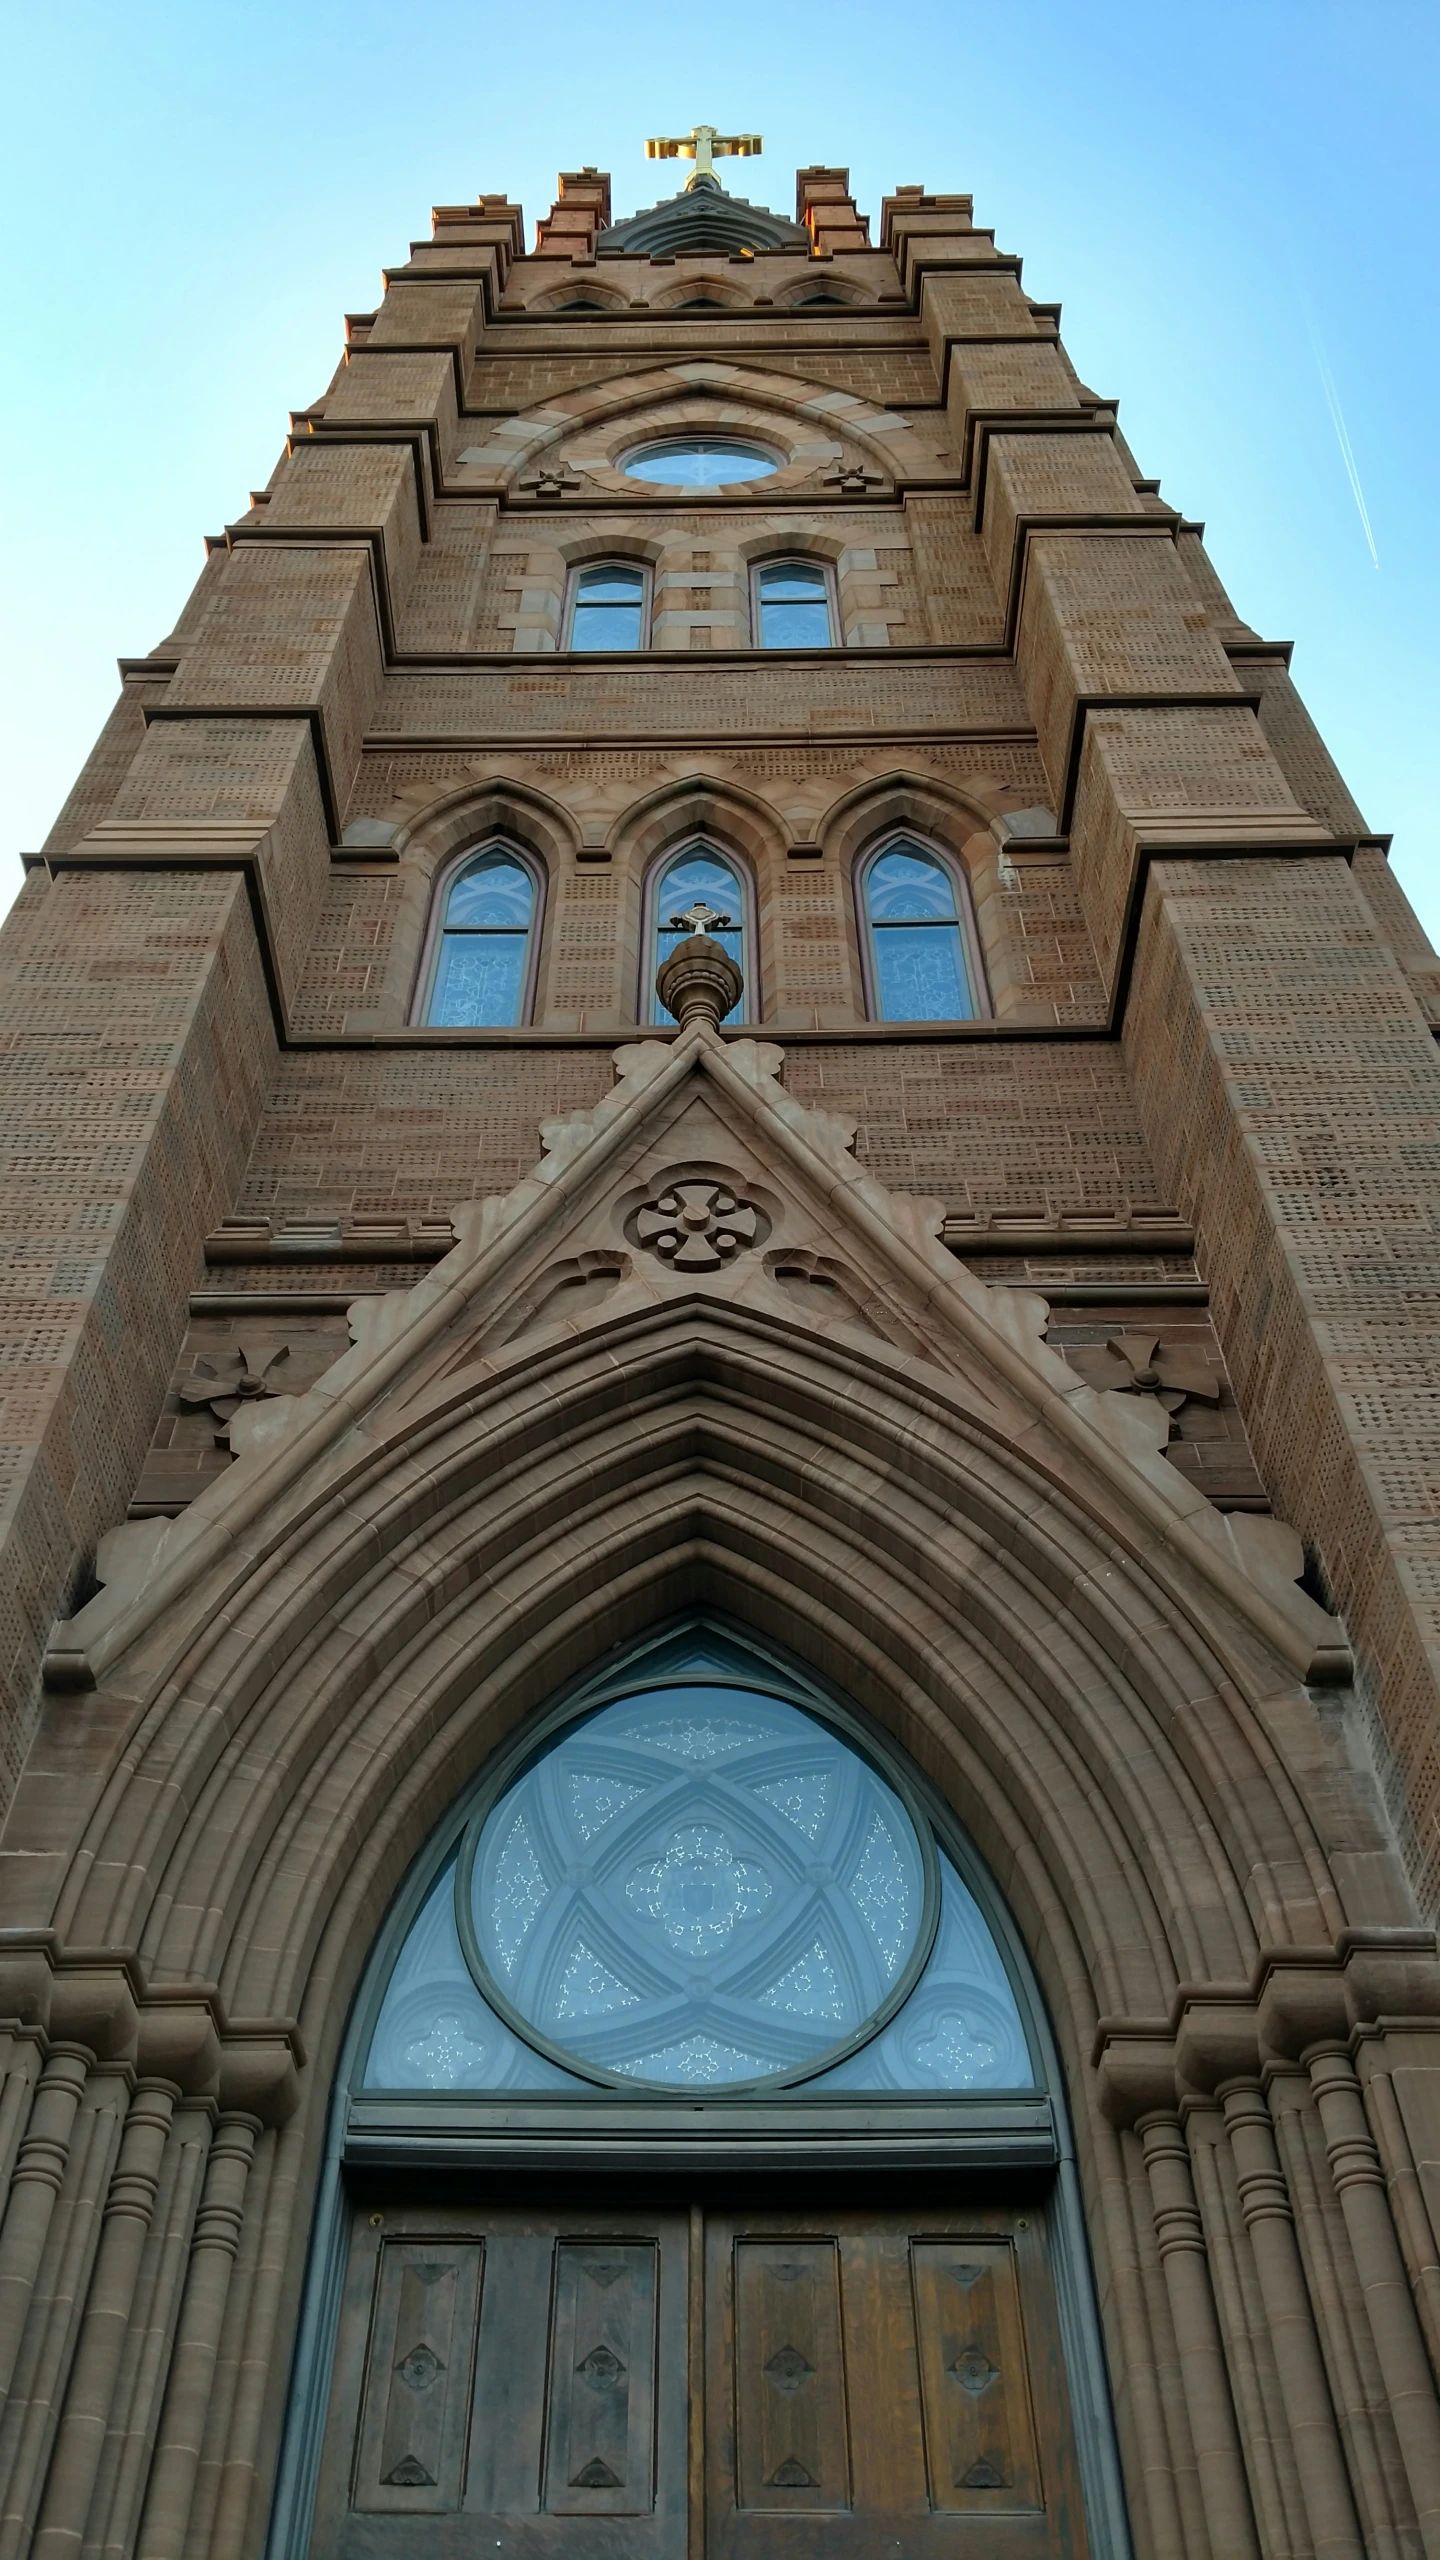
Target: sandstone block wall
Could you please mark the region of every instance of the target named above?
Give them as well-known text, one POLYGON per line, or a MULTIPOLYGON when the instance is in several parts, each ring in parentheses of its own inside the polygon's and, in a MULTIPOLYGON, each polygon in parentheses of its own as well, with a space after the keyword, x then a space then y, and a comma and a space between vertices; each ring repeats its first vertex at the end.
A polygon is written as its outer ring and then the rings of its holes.
MULTIPOLYGON (((753 254, 645 256, 607 247, 608 181, 576 172, 528 253, 520 211, 498 195, 439 210, 370 313, 351 314, 335 379, 292 423, 281 463, 212 551, 177 631, 128 669, 121 703, 46 848, 59 869, 32 882, 3 947, 24 951, 25 1037, 67 1057, 94 1017, 62 968, 31 968, 32 919, 117 900, 116 936, 153 934, 155 903, 195 901, 195 930, 140 963, 175 1090, 136 1136, 135 1181, 187 1200, 139 1361, 108 1403, 114 1444, 69 1472, 18 1462, 16 1521, 34 1499, 44 1566, 11 1644, 11 1713, 23 1732, 37 1633, 125 1505, 173 1357, 203 1235, 230 1220, 425 1220, 515 1178, 544 1116, 594 1100, 609 1073, 607 1046, 644 1016, 646 880, 688 828, 723 842, 751 886, 755 1016, 789 1041, 792 1089, 851 1112, 868 1165, 954 1214, 1169 1209, 1188 1218, 1268 1497, 1299 1524, 1362 1646, 1376 1745, 1428 1895, 1432 1686, 1424 1499, 1412 1486, 1431 1228, 1424 1188, 1437 965, 1290 684, 1283 651, 1241 621, 1189 526, 1139 473, 1108 403, 1075 376, 1056 322, 962 198, 898 192, 872 241, 841 173, 804 172, 797 233, 753 254), (891 1036, 867 1022, 854 864, 887 826, 918 828, 963 867, 985 965, 987 1016, 942 1037, 891 1036), (414 1017, 433 881, 456 850, 496 833, 526 847, 545 886, 534 1021, 510 1032, 430 1034, 414 1017), (1384 1334, 1354 1254, 1317 1295, 1265 1151, 1295 1147, 1376 1217, 1403 1316, 1384 1334), (752 492, 638 492, 620 466, 637 435, 710 429, 765 442, 779 468, 752 492), (821 656, 754 650, 749 585, 757 560, 803 552, 834 573, 843 645, 821 656), (575 567, 614 553, 643 563, 651 584, 651 645, 640 657, 572 658, 562 646, 575 567), (1235 1041, 1283 1056, 1297 1095, 1323 1075, 1364 1086, 1343 1126, 1326 1103, 1323 1140, 1258 1135, 1235 1041), (1212 952, 1240 934, 1218 997, 1212 952)), ((103 1349, 111 1240, 53 1362, 57 1414, 103 1349)), ((57 1192, 105 1227, 105 1182, 82 1149, 57 1192)))

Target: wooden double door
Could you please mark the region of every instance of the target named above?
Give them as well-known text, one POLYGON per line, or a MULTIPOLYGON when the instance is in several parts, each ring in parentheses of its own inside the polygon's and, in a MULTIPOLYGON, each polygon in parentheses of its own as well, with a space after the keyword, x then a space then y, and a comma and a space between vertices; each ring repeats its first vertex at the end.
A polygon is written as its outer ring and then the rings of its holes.
POLYGON ((1042 2209, 855 2202, 773 2212, 718 2198, 658 2211, 609 2206, 602 2200, 435 2207, 388 2202, 355 2207, 316 2518, 315 2560, 822 2560, 898 2560, 942 2549, 962 2560, 1080 2560, 1086 2549, 1042 2209))

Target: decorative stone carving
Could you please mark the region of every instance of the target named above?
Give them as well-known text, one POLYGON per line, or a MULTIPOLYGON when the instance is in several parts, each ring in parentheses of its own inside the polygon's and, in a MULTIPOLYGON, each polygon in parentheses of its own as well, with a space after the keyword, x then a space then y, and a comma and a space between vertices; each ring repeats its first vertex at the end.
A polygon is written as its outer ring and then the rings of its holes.
POLYGON ((683 1029, 701 1021, 713 1028, 735 1009, 744 991, 743 973, 721 944, 710 938, 709 927, 727 928, 729 917, 700 903, 684 914, 671 917, 672 927, 692 926, 689 936, 668 955, 657 972, 656 992, 663 1007, 683 1029))
POLYGON ((1104 1345, 1068 1347, 1064 1356, 1089 1386, 1108 1392, 1154 1395, 1167 1412, 1174 1415, 1190 1398, 1217 1405, 1221 1394, 1220 1382, 1199 1353, 1165 1346, 1152 1336, 1124 1334, 1109 1337, 1104 1345))
POLYGON ((289 1377, 276 1374, 291 1357, 293 1345, 282 1343, 265 1351, 240 1345, 218 1362, 198 1356, 191 1376, 180 1383, 176 1391, 180 1402, 187 1409, 208 1406, 221 1426, 215 1434, 217 1446, 229 1445, 229 1424, 242 1405, 272 1397, 287 1396, 301 1391, 312 1379, 290 1381, 289 1377))
POLYGON ((753 1205, 738 1198, 727 1185, 711 1180, 687 1180, 674 1184, 638 1211, 634 1228, 639 1243, 675 1268, 691 1272, 718 1269, 757 1239, 757 1212, 753 1205))
POLYGON ((579 480, 565 465, 557 467, 543 467, 535 472, 523 476, 520 485, 527 493, 544 502, 553 502, 576 493, 581 485, 579 480))

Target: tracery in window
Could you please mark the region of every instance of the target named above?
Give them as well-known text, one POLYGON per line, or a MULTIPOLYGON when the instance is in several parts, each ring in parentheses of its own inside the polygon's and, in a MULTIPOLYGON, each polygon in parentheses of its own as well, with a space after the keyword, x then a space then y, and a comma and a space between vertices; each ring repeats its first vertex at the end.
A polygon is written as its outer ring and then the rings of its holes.
POLYGON ((1036 2076, 1014 1989, 989 1921, 908 1784, 874 1759, 854 1728, 834 1721, 726 1639, 701 1631, 663 1647, 599 1706, 565 1721, 491 1789, 411 1924, 380 2004, 362 2077, 365 2088, 509 2091, 632 2087, 730 2093, 752 2087, 885 2092, 1025 2090, 1036 2076))
POLYGON ((745 888, 737 868, 709 844, 695 842, 667 861, 653 880, 650 901, 651 914, 646 985, 649 1000, 642 1004, 642 1014, 656 1025, 669 1025, 674 1021, 655 993, 655 976, 662 961, 685 939, 690 927, 673 925, 671 919, 702 903, 713 913, 728 916, 729 924, 712 928, 711 935, 738 965, 747 984, 742 1006, 746 1016, 754 1017, 745 888))
POLYGON ((524 1021, 529 1001, 538 884, 528 864, 506 848, 491 848, 464 863, 442 891, 443 906, 435 936, 423 1019, 431 1025, 454 1027, 506 1027, 524 1021))
POLYGON ((641 566, 624 560, 591 564, 572 573, 566 645, 574 651, 636 651, 645 645, 646 599, 646 573, 641 566))
POLYGON ((828 573, 822 565, 804 559, 764 563, 754 572, 756 637, 763 648, 822 648, 834 645, 834 618, 828 573))
POLYGON ((859 882, 862 923, 867 948, 872 1012, 877 1019, 893 1021, 945 1021, 973 1019, 979 1009, 967 951, 957 885, 949 866, 930 850, 911 839, 901 837, 874 854, 863 868, 859 882))
POLYGON ((755 444, 717 437, 686 437, 645 445, 626 456, 618 466, 626 476, 658 485, 680 487, 709 487, 752 481, 775 473, 781 466, 781 457, 755 444))

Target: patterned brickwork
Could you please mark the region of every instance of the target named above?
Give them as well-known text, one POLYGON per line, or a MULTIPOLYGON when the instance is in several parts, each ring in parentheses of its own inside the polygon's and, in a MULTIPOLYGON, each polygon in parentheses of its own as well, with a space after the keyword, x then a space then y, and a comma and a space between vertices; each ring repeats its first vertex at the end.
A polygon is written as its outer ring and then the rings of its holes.
POLYGON ((1300 807, 1342 837, 1365 833, 1365 820, 1325 746, 1280 657, 1244 658, 1237 667, 1246 684, 1260 692, 1258 719, 1261 730, 1300 807))
POLYGON ((1293 811, 1300 830, 1306 823, 1251 711, 1218 705, 1182 709, 1092 712, 1086 725, 1071 834, 1076 874, 1103 975, 1111 983, 1119 961, 1134 864, 1134 829, 1149 820, 1204 825, 1231 820, 1238 835, 1255 822, 1280 829, 1293 811))
POLYGON ((1057 1042, 1044 1045, 953 1048, 916 1044, 895 1052, 847 1045, 789 1052, 784 1082, 799 1099, 839 1113, 857 1123, 856 1155, 890 1188, 935 1196, 951 1211, 1029 1208, 1046 1217, 1085 1206, 1111 1211, 1125 1204, 1165 1206, 1119 1045, 1057 1042))
POLYGON ((928 637, 941 645, 982 644, 998 647, 1003 637, 1004 611, 993 584, 983 543, 974 528, 970 510, 957 497, 912 496, 907 502, 906 518, 916 565, 916 574, 928 614, 928 637))
POLYGON ((1376 847, 1363 847, 1355 854, 1352 875, 1380 933, 1396 956, 1419 1003, 1433 1025, 1440 1025, 1440 962, 1383 851, 1376 847))
POLYGON ((1048 344, 960 345, 952 350, 948 382, 948 406, 952 429, 958 442, 964 439, 973 420, 1012 410, 1036 412, 1077 410, 1081 406, 1075 384, 1056 347, 1048 344))
POLYGON ((396 610, 396 646, 405 653, 440 654, 509 646, 509 636, 498 627, 499 595, 497 577, 498 565, 492 546, 497 511, 491 501, 449 501, 435 512, 430 540, 421 553, 414 576, 396 610))
POLYGON ((0 1779, 7 1800, 33 1729, 40 1648, 97 1536, 121 1518, 175 1353, 203 1236, 236 1187, 274 1057, 245 890, 236 874, 67 872, 50 881, 32 874, 0 941, 5 1112, 0 1129, 0 1184, 6 1204, 0 1324, 0 1779))
MULTIPOLYGON (((997 431, 988 441, 983 531, 985 547, 999 591, 1009 592, 1019 527, 1052 517, 1063 521, 1088 518, 1138 517, 1146 511, 1114 439, 1094 433, 1012 435, 997 431)), ((1115 564, 1125 574, 1145 575, 1144 563, 1115 564)), ((1083 576, 1083 567, 1077 563, 1070 575, 1083 576)), ((1127 590, 1124 603, 1133 608, 1132 594, 1127 590)), ((1107 551, 1114 543, 1101 532, 1107 551)))
MULTIPOLYGON (((740 738, 747 734, 836 730, 853 735, 875 730, 905 736, 1030 726, 1014 670, 1004 662, 886 664, 840 660, 707 669, 701 722, 704 734, 740 738)), ((391 674, 382 687, 373 727, 390 741, 415 732, 490 741, 552 733, 589 735, 595 728, 682 736, 696 732, 696 710, 688 668, 658 655, 643 667, 622 661, 547 674, 537 669, 391 674)))
POLYGON ((1197 597, 1218 637, 1227 640, 1254 640, 1257 636, 1250 625, 1240 619, 1206 549, 1200 528, 1182 525, 1176 533, 1176 550, 1197 597))
POLYGON ((94 747, 45 840, 43 851, 50 857, 69 849, 97 822, 109 814, 118 791, 145 735, 145 708, 163 699, 168 681, 146 682, 128 679, 94 747))
MULTIPOLYGON (((859 784, 876 768, 944 774, 961 790, 994 788, 1007 794, 1006 806, 1041 804, 1047 779, 1033 740, 985 739, 980 744, 927 742, 912 764, 910 756, 807 741, 766 748, 737 745, 706 755, 703 769, 779 801, 784 788, 800 788, 823 806, 859 784)), ((490 778, 500 769, 549 790, 592 780, 597 787, 632 796, 695 766, 693 760, 646 746, 599 745, 512 751, 501 757, 398 746, 377 746, 368 752, 353 806, 356 813, 391 816, 400 804, 414 810, 474 779, 490 778)))
MULTIPOLYGON (((344 446, 301 442, 277 475, 265 505, 252 511, 245 524, 267 539, 280 532, 291 538, 315 527, 331 534, 343 528, 374 533, 383 550, 391 596, 407 595, 422 559, 421 530, 414 456, 408 445, 376 443, 344 446)), ((222 646, 230 634, 221 630, 222 646)), ((227 601, 227 614, 237 609, 227 601)))
POLYGON ((291 1056, 281 1064, 235 1205, 237 1215, 444 1216, 457 1203, 508 1190, 536 1160, 540 1121, 591 1106, 614 1081, 609 1054, 602 1050, 447 1052, 423 1049, 291 1056))
POLYGON ((347 798, 380 676, 380 643, 368 546, 286 543, 247 544, 236 550, 213 594, 209 615, 186 647, 166 700, 168 709, 312 713, 317 717, 339 805, 347 798))
POLYGON ((256 722, 204 718, 157 722, 147 733, 108 815, 139 838, 129 849, 143 861, 147 830, 166 845, 194 821, 253 826, 273 954, 282 986, 288 994, 298 984, 329 883, 328 834, 309 723, 294 720, 256 722))
POLYGON ((1363 1652, 1391 1808, 1408 1835, 1421 1904, 1433 1908, 1440 1882, 1440 1729, 1435 1708, 1440 1629, 1440 1072, 1424 1021, 1340 858, 1284 865, 1254 862, 1209 869, 1162 863, 1153 870, 1125 1044, 1164 1184, 1195 1223, 1218 1328, 1261 1468, 1282 1510, 1311 1540, 1363 1652))
POLYGON ((1045 760, 1059 797, 1068 771, 1077 700, 1114 693, 1130 696, 1181 694, 1222 697, 1242 687, 1218 641, 1195 614, 1188 582, 1169 542, 1161 538, 1041 535, 1032 537, 1025 601, 1017 650, 1045 760))
MULTIPOLYGON (((827 349, 807 336, 786 353, 747 344, 742 354, 745 365, 779 373, 810 386, 820 382, 852 391, 881 405, 903 408, 933 404, 937 395, 932 361, 925 349, 827 349)), ((615 353, 509 356, 485 352, 471 377, 467 392, 467 417, 477 411, 507 416, 583 385, 612 380, 623 361, 615 353)))

